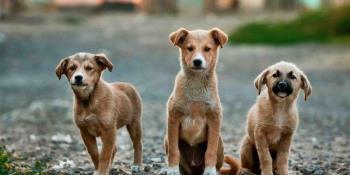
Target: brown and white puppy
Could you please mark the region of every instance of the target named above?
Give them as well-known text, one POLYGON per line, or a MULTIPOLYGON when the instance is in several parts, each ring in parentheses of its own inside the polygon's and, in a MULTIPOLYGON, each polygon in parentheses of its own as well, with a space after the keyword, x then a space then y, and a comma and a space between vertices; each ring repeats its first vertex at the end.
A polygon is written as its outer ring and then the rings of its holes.
POLYGON ((119 128, 126 126, 132 141, 134 149, 134 162, 133 171, 139 171, 142 161, 142 144, 141 115, 141 98, 133 85, 126 83, 108 83, 101 78, 102 72, 107 68, 112 71, 113 66, 109 59, 103 54, 77 53, 66 58, 62 59, 56 68, 56 73, 59 79, 64 74, 67 78, 74 93, 74 120, 79 129, 86 148, 94 164, 96 170, 95 174, 99 174, 104 175, 109 174, 110 166, 116 153, 116 133, 119 128), (100 137, 103 144, 101 153, 99 154, 96 142, 96 137, 100 137))
POLYGON ((227 41, 227 35, 217 27, 210 30, 193 30, 191 31, 181 28, 169 35, 169 37, 172 43, 179 48, 181 69, 176 77, 174 90, 170 96, 167 105, 167 115, 168 119, 167 128, 167 134, 165 140, 165 146, 168 157, 169 168, 167 172, 168 175, 176 175, 180 174, 189 175, 196 175, 200 174, 211 175, 217 174, 217 170, 222 166, 223 160, 223 146, 220 131, 222 116, 222 110, 217 85, 216 65, 218 60, 219 52, 219 47, 222 47, 227 41))
MULTIPOLYGON (((304 91, 306 101, 311 94, 312 87, 306 75, 294 64, 281 61, 267 68, 256 78, 254 83, 259 95, 256 102, 249 111, 247 117, 247 133, 242 142, 240 154, 241 154, 241 167, 253 173, 265 175, 272 175, 274 172, 280 175, 288 175, 288 157, 293 135, 298 126, 298 119, 297 100, 300 90, 304 91)), ((238 174, 238 170, 239 162, 235 161, 232 157, 224 157, 234 168, 221 170, 223 174, 238 174)))

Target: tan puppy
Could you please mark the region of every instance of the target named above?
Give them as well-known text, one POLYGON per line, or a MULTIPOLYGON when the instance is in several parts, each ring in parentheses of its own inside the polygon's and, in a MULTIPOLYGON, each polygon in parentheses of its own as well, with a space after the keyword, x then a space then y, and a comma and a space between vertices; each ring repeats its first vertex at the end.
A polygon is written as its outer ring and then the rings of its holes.
POLYGON ((134 162, 133 171, 139 171, 142 160, 142 148, 141 111, 141 99, 137 91, 131 84, 125 83, 108 83, 103 80, 101 76, 104 69, 108 68, 109 71, 112 71, 113 65, 104 54, 78 53, 61 60, 56 69, 56 73, 59 79, 65 74, 70 84, 75 96, 74 101, 74 120, 79 129, 86 148, 91 157, 96 170, 95 174, 100 174, 104 175, 108 174, 116 152, 116 133, 119 128, 126 126, 132 140, 134 149, 134 162), (96 142, 96 137, 100 137, 103 144, 101 154, 99 154, 96 142))
POLYGON ((215 28, 209 31, 203 30, 197 30, 189 31, 183 28, 181 28, 169 35, 172 43, 179 47, 181 69, 176 77, 174 90, 169 98, 167 106, 168 113, 167 134, 165 141, 165 146, 168 157, 169 168, 167 172, 168 175, 179 175, 177 174, 194 175, 202 174, 209 175, 214 175, 222 165, 223 161, 223 149, 220 131, 222 115, 222 110, 220 100, 218 93, 217 84, 216 66, 219 53, 219 47, 222 47, 227 41, 227 35, 219 29, 215 28))
MULTIPOLYGON (((286 62, 279 62, 265 69, 255 80, 254 84, 260 95, 257 98, 256 104, 253 105, 248 113, 247 129, 247 133, 243 140, 241 148, 241 165, 243 169, 246 169, 253 173, 265 175, 272 175, 274 172, 280 175, 284 175, 288 174, 288 157, 293 135, 298 126, 298 119, 297 100, 300 88, 304 91, 306 101, 311 94, 312 87, 306 75, 294 64, 286 62)), ((225 157, 234 168, 229 169, 222 169, 222 174, 235 174, 239 171, 237 168, 238 162, 231 157, 225 157)))

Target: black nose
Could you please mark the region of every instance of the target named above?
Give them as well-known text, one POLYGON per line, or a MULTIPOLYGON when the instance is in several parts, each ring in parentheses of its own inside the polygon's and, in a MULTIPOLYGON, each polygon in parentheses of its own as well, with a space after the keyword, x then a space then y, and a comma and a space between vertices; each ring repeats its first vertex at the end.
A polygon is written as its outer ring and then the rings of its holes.
POLYGON ((81 83, 83 79, 83 76, 81 75, 76 75, 75 78, 76 83, 81 83))
POLYGON ((200 67, 202 64, 202 60, 198 59, 194 59, 196 60, 193 60, 193 63, 195 67, 200 67))
POLYGON ((282 81, 278 83, 278 88, 282 90, 285 90, 287 87, 287 83, 283 81, 282 81))

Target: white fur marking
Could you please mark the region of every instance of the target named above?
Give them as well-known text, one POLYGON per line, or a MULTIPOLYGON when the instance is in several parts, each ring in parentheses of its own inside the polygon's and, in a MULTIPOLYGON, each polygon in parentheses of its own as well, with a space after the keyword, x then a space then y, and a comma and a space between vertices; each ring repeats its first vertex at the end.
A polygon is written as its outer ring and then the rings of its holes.
POLYGON ((86 54, 87 53, 81 52, 80 52, 77 54, 79 58, 83 58, 86 54))
POLYGON ((283 112, 279 111, 275 114, 276 121, 276 125, 279 127, 282 127, 287 125, 286 122, 287 121, 286 116, 287 114, 283 112))
POLYGON ((195 120, 191 119, 193 118, 189 116, 185 116, 187 117, 184 117, 183 122, 182 124, 184 128, 187 128, 192 126, 195 125, 195 120))
POLYGON ((81 67, 80 69, 75 72, 74 73, 72 77, 71 78, 70 82, 73 83, 77 83, 75 82, 75 78, 78 74, 79 75, 83 77, 82 82, 84 81, 83 71, 81 70, 84 68, 81 67))
POLYGON ((202 67, 205 68, 206 68, 206 61, 203 55, 199 52, 198 52, 195 57, 194 59, 197 59, 202 61, 202 67))
POLYGON ((101 174, 97 171, 94 171, 93 175, 99 175, 101 174))
POLYGON ((204 172, 203 175, 217 175, 216 168, 214 167, 206 167, 204 172))
POLYGON ((175 166, 173 167, 169 167, 167 171, 167 175, 180 175, 179 166, 175 166))

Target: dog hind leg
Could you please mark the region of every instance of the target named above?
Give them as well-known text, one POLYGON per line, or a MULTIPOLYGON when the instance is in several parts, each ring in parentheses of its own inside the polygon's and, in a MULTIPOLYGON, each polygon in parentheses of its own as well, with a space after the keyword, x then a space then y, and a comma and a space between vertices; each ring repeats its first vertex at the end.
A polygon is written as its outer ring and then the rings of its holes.
POLYGON ((240 153, 241 159, 241 163, 243 170, 248 170, 253 173, 258 174, 260 174, 260 167, 259 160, 256 148, 255 149, 255 145, 252 144, 248 137, 249 136, 245 136, 243 140, 240 153))
POLYGON ((139 171, 140 167, 142 163, 142 131, 141 124, 139 119, 137 119, 129 125, 127 125, 127 129, 131 138, 133 144, 134 152, 134 166, 132 167, 133 171, 139 171))

